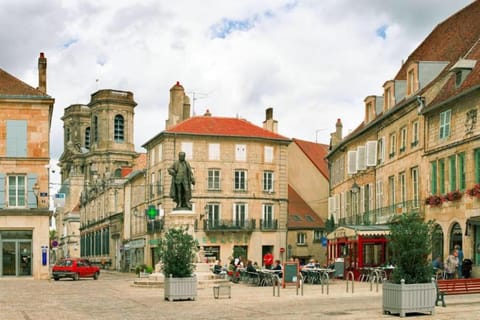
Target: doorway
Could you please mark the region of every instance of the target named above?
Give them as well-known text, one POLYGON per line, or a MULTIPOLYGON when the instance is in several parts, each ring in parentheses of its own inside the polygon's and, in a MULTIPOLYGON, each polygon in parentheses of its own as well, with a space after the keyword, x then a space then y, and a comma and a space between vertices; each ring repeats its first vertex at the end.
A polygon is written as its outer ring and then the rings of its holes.
POLYGON ((31 241, 19 240, 5 240, 0 243, 2 253, 1 274, 3 276, 31 276, 32 274, 31 246, 31 241))

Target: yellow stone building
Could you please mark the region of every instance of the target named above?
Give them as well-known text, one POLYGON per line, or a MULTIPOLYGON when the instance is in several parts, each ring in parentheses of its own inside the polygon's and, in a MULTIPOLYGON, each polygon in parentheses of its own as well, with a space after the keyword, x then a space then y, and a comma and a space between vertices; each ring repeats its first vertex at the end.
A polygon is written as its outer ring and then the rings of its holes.
POLYGON ((47 94, 47 60, 41 52, 38 62, 39 83, 37 88, 32 87, 0 69, 0 230, 0 277, 31 277, 35 279, 49 279, 49 230, 50 218, 52 213, 49 209, 49 189, 50 133, 54 102, 53 98, 47 94))

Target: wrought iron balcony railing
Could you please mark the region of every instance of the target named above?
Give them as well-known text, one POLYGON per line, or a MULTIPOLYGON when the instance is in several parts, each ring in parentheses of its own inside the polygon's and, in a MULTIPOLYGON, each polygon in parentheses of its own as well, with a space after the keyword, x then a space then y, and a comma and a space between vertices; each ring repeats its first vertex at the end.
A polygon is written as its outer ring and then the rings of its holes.
POLYGON ((274 231, 278 229, 278 220, 276 219, 270 220, 260 219, 260 229, 263 231, 270 231, 268 230, 274 231))
POLYGON ((226 231, 235 232, 248 231, 252 231, 256 228, 256 223, 255 219, 247 220, 227 220, 220 219, 216 220, 204 220, 204 224, 203 226, 205 231, 226 231))

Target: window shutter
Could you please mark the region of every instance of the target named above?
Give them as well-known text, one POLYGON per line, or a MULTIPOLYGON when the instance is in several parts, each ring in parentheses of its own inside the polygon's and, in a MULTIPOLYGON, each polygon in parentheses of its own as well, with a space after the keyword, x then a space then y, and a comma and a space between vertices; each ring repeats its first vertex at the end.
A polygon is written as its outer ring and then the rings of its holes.
POLYGON ((366 168, 366 150, 365 146, 358 146, 357 149, 357 162, 356 164, 357 170, 365 170, 366 168))
POLYGON ((0 207, 1 209, 5 208, 5 196, 6 198, 5 189, 5 175, 4 173, 0 173, 0 207))
POLYGON ((366 146, 366 166, 376 166, 377 162, 377 141, 367 141, 366 146))
POLYGON ((340 209, 340 196, 341 195, 337 194, 334 196, 335 206, 336 210, 334 218, 337 223, 339 221, 340 209))
POLYGON ((368 193, 369 200, 368 198, 369 204, 369 210, 372 211, 374 207, 374 202, 373 204, 374 199, 373 194, 373 183, 370 183, 369 186, 369 195, 368 193))
POLYGON ((329 214, 328 217, 332 216, 333 215, 335 216, 336 211, 335 202, 335 198, 333 197, 329 197, 328 200, 328 210, 329 214))
POLYGON ((27 179, 27 204, 28 208, 36 208, 37 206, 37 200, 33 191, 33 187, 35 183, 37 180, 37 175, 35 174, 28 174, 27 179))
POLYGON ((365 213, 365 188, 366 187, 362 186, 360 188, 360 210, 359 210, 361 214, 365 213))
POLYGON ((351 175, 351 174, 355 174, 357 172, 356 163, 356 151, 348 151, 348 156, 347 173, 351 175))

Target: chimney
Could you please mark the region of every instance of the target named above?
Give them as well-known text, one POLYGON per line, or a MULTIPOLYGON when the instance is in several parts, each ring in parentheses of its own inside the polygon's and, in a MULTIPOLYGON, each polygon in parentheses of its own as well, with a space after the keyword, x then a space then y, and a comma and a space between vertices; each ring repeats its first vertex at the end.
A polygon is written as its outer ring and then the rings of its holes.
POLYGON ((343 129, 343 125, 340 118, 338 118, 336 124, 336 136, 339 142, 340 141, 343 139, 342 132, 343 129))
POLYGON ((266 109, 266 119, 263 123, 263 127, 264 129, 272 132, 277 133, 278 127, 278 121, 274 120, 273 119, 273 107, 272 109, 271 107, 266 109))
POLYGON ((38 90, 46 94, 46 76, 47 64, 47 60, 45 57, 43 52, 41 52, 38 61, 38 71, 39 77, 38 90))
POLYGON ((185 93, 183 86, 177 81, 175 85, 170 89, 170 99, 168 117, 166 121, 166 130, 185 120, 190 117, 190 99, 185 93))

